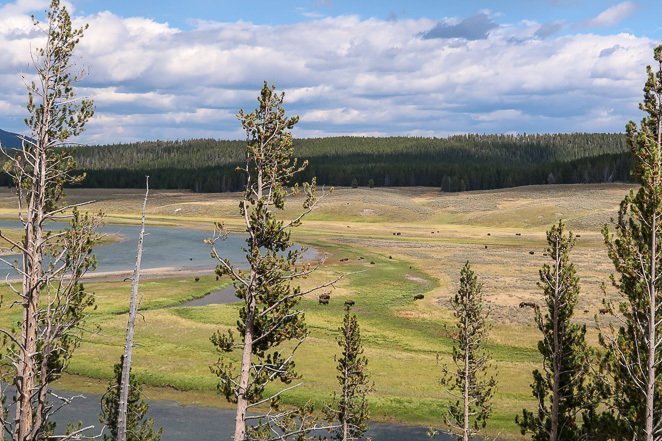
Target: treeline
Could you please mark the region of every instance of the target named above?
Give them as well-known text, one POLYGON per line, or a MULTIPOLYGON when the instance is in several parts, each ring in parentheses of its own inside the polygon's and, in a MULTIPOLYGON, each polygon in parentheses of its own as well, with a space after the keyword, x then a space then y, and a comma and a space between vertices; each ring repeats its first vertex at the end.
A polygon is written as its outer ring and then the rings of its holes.
MULTIPOLYGON (((319 184, 338 186, 433 186, 449 192, 500 188, 516 186, 553 183, 593 183, 629 180, 631 164, 623 134, 524 134, 520 135, 459 135, 446 138, 374 137, 338 137, 295 140, 295 155, 309 160, 310 166, 297 178, 301 183, 316 176, 319 184)), ((196 192, 221 192, 242 190, 244 184, 241 175, 234 170, 245 160, 245 143, 241 141, 224 141, 209 139, 196 139, 183 141, 158 141, 76 148, 74 152, 79 168, 86 171, 88 176, 83 187, 141 188, 146 174, 150 175, 153 187, 163 189, 189 189, 196 192)))

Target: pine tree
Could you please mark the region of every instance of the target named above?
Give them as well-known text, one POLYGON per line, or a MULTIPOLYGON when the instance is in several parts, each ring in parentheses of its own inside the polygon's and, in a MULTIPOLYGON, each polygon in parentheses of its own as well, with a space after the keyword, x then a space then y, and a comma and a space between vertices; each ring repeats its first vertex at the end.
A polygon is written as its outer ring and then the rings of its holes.
MULTIPOLYGON (((149 406, 142 398, 142 389, 140 384, 131 372, 129 375, 129 390, 127 406, 126 437, 127 441, 160 441, 162 434, 162 429, 154 431, 154 420, 146 418, 149 406)), ((122 367, 123 363, 122 361, 114 366, 114 375, 105 394, 101 398, 101 413, 98 420, 109 430, 110 434, 103 434, 103 441, 115 441, 118 437, 118 412, 120 397, 120 384, 122 380, 122 367)))
POLYGON ((627 125, 627 140, 634 159, 634 173, 642 186, 636 191, 632 190, 621 203, 614 233, 610 234, 608 227, 604 227, 603 232, 609 255, 619 276, 612 276, 612 284, 618 289, 621 299, 617 307, 606 300, 607 307, 621 325, 617 328, 613 325, 599 336, 607 352, 603 365, 612 380, 612 410, 608 413, 615 426, 612 435, 615 439, 624 439, 642 441, 662 441, 662 208, 662 46, 658 46, 653 53, 659 67, 654 72, 650 65, 647 69, 648 79, 644 88, 644 102, 639 106, 646 114, 639 129, 633 121, 627 125))
POLYGON ((337 379, 340 385, 340 393, 334 395, 331 405, 327 407, 325 414, 330 422, 339 422, 339 427, 334 428, 331 434, 331 440, 346 441, 359 439, 367 432, 368 406, 366 398, 372 387, 367 370, 368 359, 365 355, 360 332, 360 327, 356 315, 350 313, 350 307, 347 306, 342 325, 339 329, 340 335, 336 341, 343 352, 338 361, 337 369, 338 373, 337 379))
POLYGON ((589 353, 585 342, 586 326, 571 322, 580 291, 579 282, 575 268, 569 256, 576 240, 571 232, 566 233, 564 222, 560 221, 547 232, 548 253, 553 264, 544 264, 539 273, 540 279, 538 285, 543 291, 545 310, 544 315, 538 307, 535 308, 535 321, 543 337, 538 343, 538 349, 543 358, 542 371, 537 369, 533 371, 534 382, 531 386, 537 405, 537 412, 532 412, 524 409, 521 417, 515 418, 523 434, 528 432, 532 434, 535 441, 570 441, 583 439, 582 429, 578 424, 578 416, 583 412, 590 412, 593 408, 592 389, 588 381, 589 375, 589 353))
POLYGON ((485 308, 482 292, 482 287, 468 261, 461 270, 460 286, 458 291, 450 301, 457 322, 452 357, 454 367, 452 371, 448 366, 444 366, 444 374, 441 379, 441 385, 447 387, 450 393, 458 398, 450 403, 445 421, 458 440, 467 441, 477 435, 485 427, 492 410, 492 401, 496 388, 496 381, 490 355, 483 349, 489 331, 488 312, 485 308))
MULTIPOLYGON (((218 388, 228 401, 236 405, 234 440, 241 441, 263 437, 276 427, 281 429, 292 426, 291 421, 284 424, 283 419, 291 419, 291 413, 277 409, 282 391, 263 397, 268 384, 278 381, 286 385, 298 378, 293 358, 295 352, 307 336, 303 314, 297 307, 302 296, 333 284, 332 282, 305 290, 292 284, 311 273, 315 267, 309 264, 302 264, 303 250, 294 246, 291 237, 291 229, 300 225, 303 217, 315 208, 318 200, 315 181, 303 185, 303 212, 290 221, 278 220, 276 211, 283 211, 287 197, 300 191, 298 187, 287 188, 289 181, 307 166, 307 161, 300 165, 293 157, 292 137, 289 132, 298 121, 298 117, 287 117, 283 106, 284 94, 278 94, 265 83, 258 98, 258 109, 248 114, 241 111, 238 116, 248 137, 245 166, 239 168, 246 180, 245 191, 239 205, 247 235, 245 250, 246 269, 237 268, 215 248, 227 233, 222 224, 218 223, 211 254, 218 259, 217 275, 230 277, 241 304, 237 326, 240 342, 236 343, 234 332, 217 332, 210 338, 221 354, 212 370, 219 378, 218 388), (248 410, 262 403, 271 403, 272 411, 259 416, 247 416, 248 410), (235 350, 241 350, 238 370, 228 355, 235 350), (293 340, 292 350, 286 353, 280 351, 279 346, 293 340), (257 429, 246 426, 249 419, 258 419, 261 423, 257 429)), ((296 428, 297 435, 303 433, 306 428, 296 428)))
POLYGON ((85 203, 69 205, 64 204, 64 186, 80 183, 84 176, 75 174, 76 164, 67 147, 71 144, 70 138, 79 135, 95 111, 90 100, 77 98, 74 85, 81 77, 74 71, 73 54, 85 28, 73 29, 69 12, 56 0, 51 0, 44 27, 34 20, 35 30, 45 32, 45 45, 31 54, 36 78, 27 85, 28 96, 26 125, 30 131, 30 137, 22 137, 20 150, 11 154, 3 151, 7 157, 4 168, 14 182, 18 198, 19 217, 23 227, 23 237, 19 242, 0 234, 21 256, 20 263, 14 264, 14 269, 22 278, 20 285, 9 287, 18 299, 16 303, 21 310, 21 318, 17 330, 0 329, 13 347, 4 353, 0 364, 12 366, 11 375, 16 393, 7 407, 14 407, 12 423, 7 420, 8 408, 0 412, 0 423, 15 441, 42 440, 53 434, 54 426, 51 418, 60 406, 49 401, 50 386, 61 376, 80 340, 86 310, 95 300, 82 286, 81 277, 96 264, 91 250, 96 240, 97 219, 80 213, 77 208, 85 203), (61 231, 48 231, 46 224, 64 218, 69 219, 69 226, 61 231))

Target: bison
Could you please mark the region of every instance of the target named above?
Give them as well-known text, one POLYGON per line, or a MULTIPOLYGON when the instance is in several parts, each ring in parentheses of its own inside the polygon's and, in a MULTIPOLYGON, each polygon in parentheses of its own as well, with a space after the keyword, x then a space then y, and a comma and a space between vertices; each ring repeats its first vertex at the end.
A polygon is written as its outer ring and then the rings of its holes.
POLYGON ((533 302, 528 302, 522 301, 524 302, 520 302, 519 307, 520 308, 528 307, 532 308, 536 308, 537 305, 533 302))
POLYGON ((414 296, 414 300, 420 300, 424 299, 424 295, 422 294, 418 294, 414 296))

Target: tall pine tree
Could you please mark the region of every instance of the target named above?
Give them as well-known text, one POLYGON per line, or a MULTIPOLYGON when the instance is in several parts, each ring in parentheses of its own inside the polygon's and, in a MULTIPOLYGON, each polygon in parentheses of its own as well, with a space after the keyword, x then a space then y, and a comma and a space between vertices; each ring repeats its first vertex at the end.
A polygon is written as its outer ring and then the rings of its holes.
POLYGON ((653 53, 659 67, 654 71, 649 65, 647 69, 648 78, 644 88, 644 102, 639 106, 646 114, 639 129, 633 121, 627 125, 627 140, 634 159, 634 172, 641 185, 637 191, 632 190, 621 203, 614 233, 610 234, 607 225, 603 230, 608 252, 619 277, 612 276, 613 285, 618 289, 621 298, 617 306, 605 302, 621 326, 612 325, 609 330, 601 333, 601 342, 606 347, 605 370, 612 378, 612 397, 611 420, 615 422, 612 438, 642 441, 662 441, 662 218, 662 46, 658 46, 653 53))
POLYGON ((484 348, 489 329, 488 312, 484 304, 482 287, 468 261, 461 270, 460 285, 459 290, 450 301, 457 321, 452 357, 454 366, 452 370, 446 366, 440 383, 458 398, 450 403, 445 421, 458 440, 467 441, 475 436, 485 427, 492 410, 492 400, 497 385, 490 356, 484 348))
POLYGON ((578 422, 578 417, 582 412, 591 410, 593 401, 589 381, 589 353, 585 342, 586 326, 571 321, 580 291, 579 282, 575 268, 569 257, 571 251, 575 243, 575 238, 571 232, 566 233, 564 222, 560 221, 547 232, 548 254, 552 261, 552 265, 545 263, 539 273, 540 279, 538 285, 543 291, 545 310, 544 314, 537 306, 535 310, 535 321, 543 337, 538 343, 538 348, 543 358, 542 371, 537 369, 533 371, 534 382, 531 387, 537 404, 535 413, 524 409, 522 416, 515 418, 523 434, 532 432, 534 441, 570 441, 583 439, 582 430, 578 422))
MULTIPOLYGON (((267 385, 278 382, 288 385, 300 376, 295 372, 294 353, 307 336, 303 313, 297 308, 301 297, 324 287, 333 285, 334 281, 304 290, 294 283, 307 276, 315 269, 314 265, 301 262, 303 250, 294 246, 291 237, 291 229, 300 225, 303 217, 315 208, 318 200, 315 181, 303 185, 303 208, 300 214, 290 221, 280 220, 276 213, 283 211, 287 198, 301 190, 297 186, 288 189, 289 182, 307 166, 307 162, 299 163, 293 156, 294 151, 290 131, 298 121, 298 117, 287 117, 283 107, 284 93, 279 94, 265 82, 258 98, 258 107, 251 113, 239 112, 238 117, 247 135, 245 166, 237 168, 245 178, 246 186, 239 208, 247 236, 245 248, 245 268, 238 268, 216 248, 212 247, 212 254, 218 261, 217 274, 231 279, 241 306, 236 330, 240 341, 235 343, 235 333, 218 331, 210 338, 221 354, 212 370, 219 378, 218 388, 228 401, 236 405, 234 441, 243 441, 262 438, 278 429, 282 440, 289 437, 284 420, 290 419, 291 412, 278 409, 280 397, 284 391, 298 386, 294 385, 265 397, 267 385), (271 411, 262 415, 247 415, 250 409, 265 403, 271 403, 271 411), (238 357, 228 357, 235 350, 240 351, 238 367, 234 362, 238 357), (247 422, 252 419, 260 421, 257 428, 249 426, 247 422), (294 343, 282 350, 281 345, 288 342, 294 343)), ((212 244, 220 245, 227 232, 219 222, 212 244)), ((298 427, 289 434, 300 436, 307 428, 298 427)))
POLYGON ((337 340, 342 353, 337 366, 338 374, 337 378, 340 385, 340 394, 334 394, 333 403, 325 410, 330 423, 338 422, 340 427, 335 427, 331 433, 331 440, 346 441, 360 439, 367 431, 368 407, 366 396, 373 389, 367 370, 368 360, 364 353, 359 324, 356 315, 350 313, 350 307, 347 306, 342 325, 339 329, 340 335, 337 340))

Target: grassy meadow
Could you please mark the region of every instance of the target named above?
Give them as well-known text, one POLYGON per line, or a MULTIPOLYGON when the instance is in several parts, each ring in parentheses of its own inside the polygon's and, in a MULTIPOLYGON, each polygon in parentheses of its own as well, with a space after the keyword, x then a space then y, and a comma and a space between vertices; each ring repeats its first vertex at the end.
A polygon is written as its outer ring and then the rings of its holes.
MULTIPOLYGON (((499 387, 488 432, 509 439, 520 439, 513 417, 524 407, 533 407, 530 389, 531 371, 539 364, 532 310, 518 308, 520 301, 537 301, 542 296, 535 283, 544 258, 546 228, 562 217, 579 236, 573 257, 583 284, 576 319, 588 323, 591 341, 597 341, 594 320, 604 294, 601 289, 612 269, 600 233, 601 226, 615 216, 620 202, 631 186, 617 184, 531 187, 447 194, 432 188, 335 189, 293 234, 298 242, 312 246, 328 256, 324 266, 305 285, 327 281, 342 273, 351 273, 339 283, 328 306, 319 305, 314 297, 302 301, 310 336, 295 358, 304 385, 285 396, 285 402, 298 403, 310 400, 320 403, 327 400, 336 386, 334 355, 338 352, 335 340, 342 319, 344 299, 355 299, 354 311, 359 317, 375 390, 370 399, 372 418, 409 424, 441 426, 445 396, 438 383, 442 364, 450 360, 451 346, 446 326, 452 326, 448 302, 457 285, 461 265, 470 260, 484 286, 484 294, 492 309, 493 330, 488 343, 498 368, 499 387), (425 294, 424 300, 413 301, 415 294, 425 294)), ((144 278, 140 288, 144 297, 138 329, 134 368, 151 398, 164 398, 222 407, 225 399, 215 394, 216 381, 208 368, 218 357, 208 339, 215 330, 233 327, 237 319, 237 305, 179 306, 182 302, 201 296, 228 283, 208 274, 144 278)), ((100 390, 109 378, 122 350, 130 282, 92 279, 85 286, 96 295, 97 307, 90 313, 85 340, 76 353, 61 387, 83 390, 100 390)), ((213 221, 224 221, 230 229, 241 230, 236 194, 198 194, 170 191, 153 191, 148 204, 147 221, 152 225, 168 225, 211 230, 213 221)), ((96 199, 89 211, 104 210, 107 222, 137 222, 142 198, 140 190, 69 190, 71 202, 96 199)), ((3 189, 0 193, 0 217, 10 217, 15 212, 9 192, 3 189)), ((290 200, 284 218, 296 214, 297 199, 290 200)), ((0 316, 5 325, 18 319, 14 311, 0 316)))

